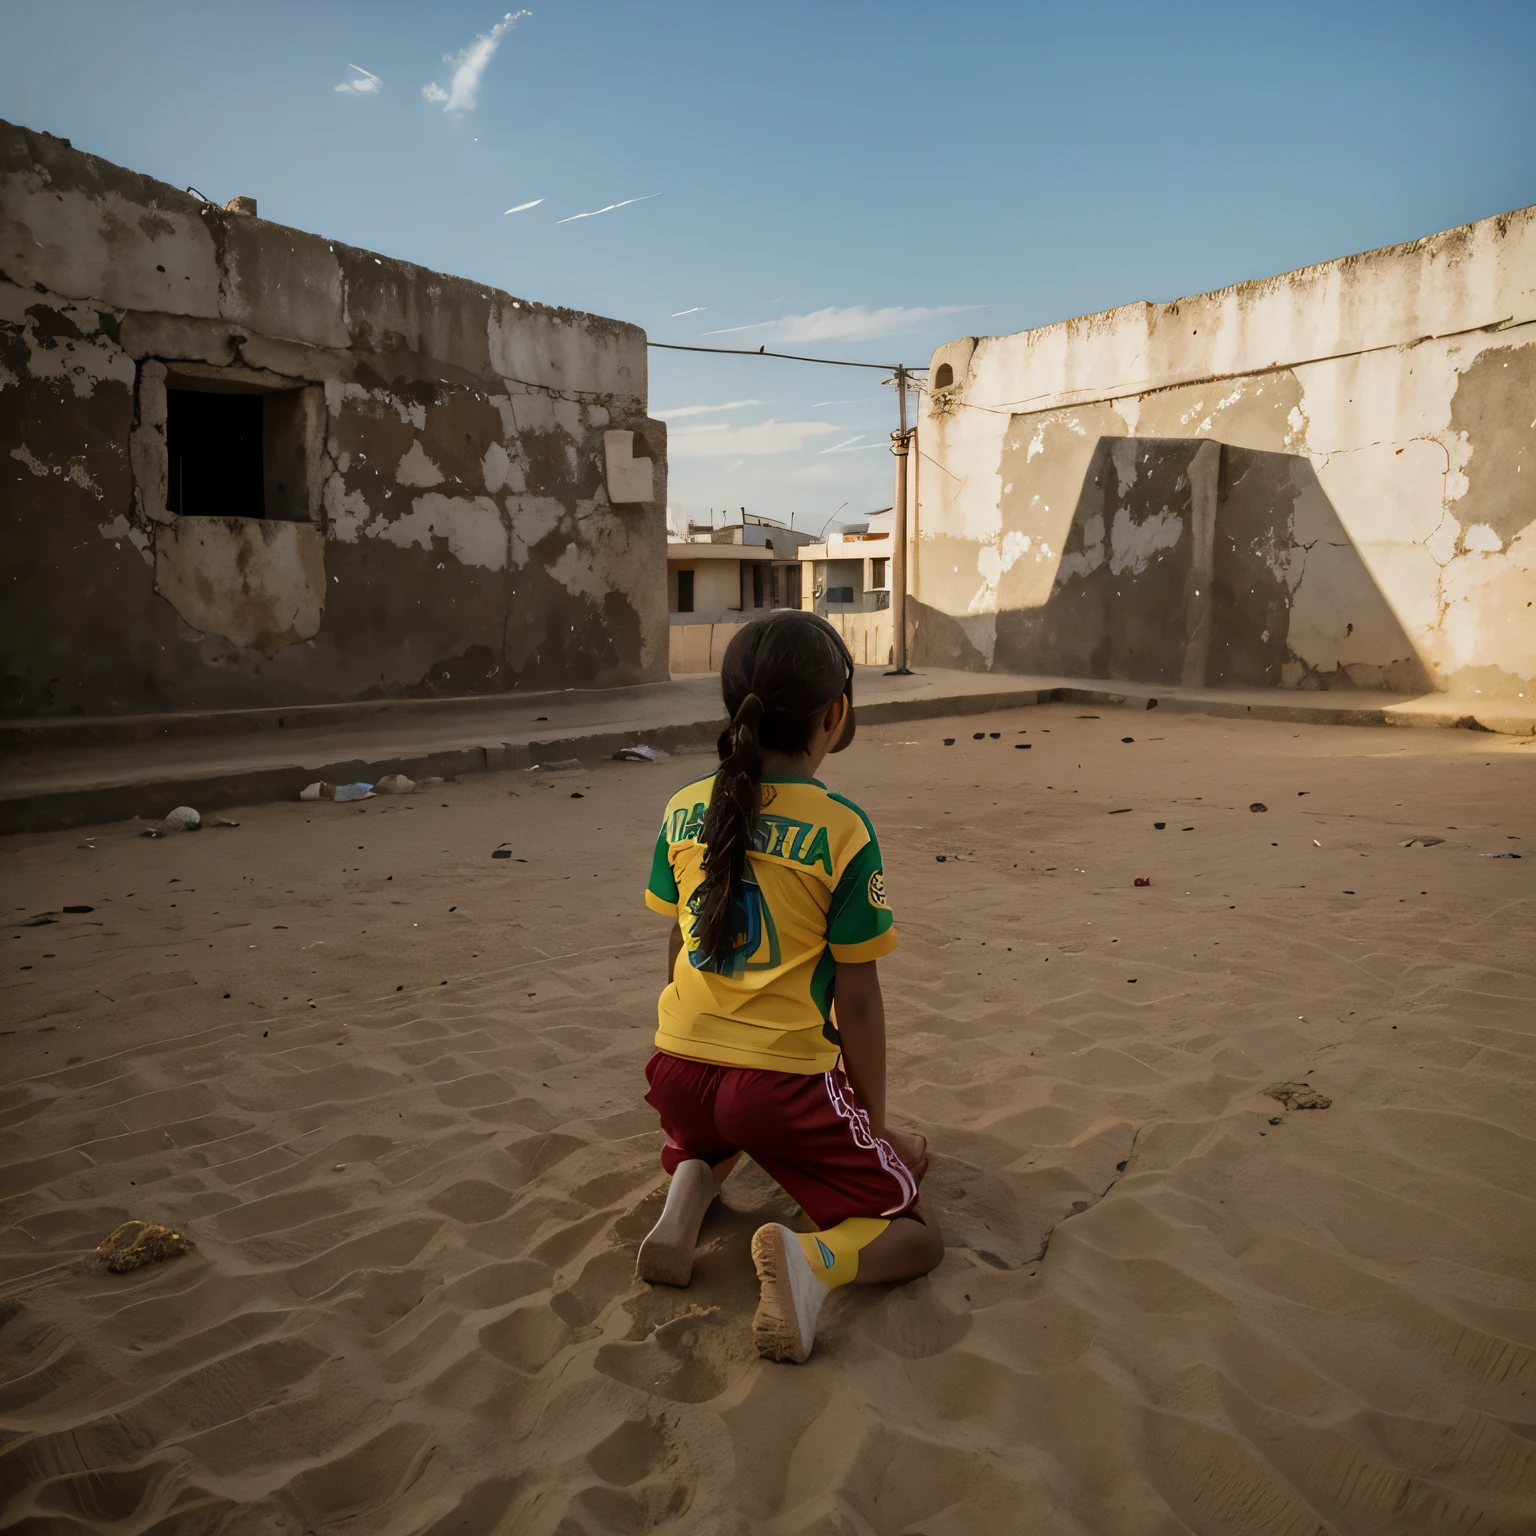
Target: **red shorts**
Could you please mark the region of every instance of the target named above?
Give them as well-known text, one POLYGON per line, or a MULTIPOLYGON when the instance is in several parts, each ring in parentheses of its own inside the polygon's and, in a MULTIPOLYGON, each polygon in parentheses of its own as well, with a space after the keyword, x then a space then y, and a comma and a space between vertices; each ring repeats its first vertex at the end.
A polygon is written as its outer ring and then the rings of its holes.
POLYGON ((685 1160, 701 1159, 712 1165, 743 1151, 786 1191, 823 1230, 851 1217, 895 1217, 908 1212, 918 1199, 917 1181, 886 1140, 873 1136, 867 1116, 841 1068, 822 1074, 802 1074, 709 1064, 657 1051, 646 1066, 647 1102, 657 1109, 666 1138, 661 1161, 670 1174, 685 1160))

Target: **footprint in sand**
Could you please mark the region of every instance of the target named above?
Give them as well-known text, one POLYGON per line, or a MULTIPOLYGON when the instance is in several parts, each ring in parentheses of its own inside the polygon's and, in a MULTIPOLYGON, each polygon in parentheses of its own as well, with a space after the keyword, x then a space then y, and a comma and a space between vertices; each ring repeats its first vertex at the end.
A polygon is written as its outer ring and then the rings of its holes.
POLYGON ((498 1185, 475 1179, 468 1179, 452 1185, 436 1194, 428 1203, 430 1208, 466 1225, 477 1224, 496 1219, 504 1214, 513 1201, 512 1192, 498 1185))
POLYGON ((462 1276, 444 1290, 442 1298, 448 1305, 467 1311, 484 1311, 503 1307, 523 1297, 546 1289, 551 1284, 552 1272, 547 1266, 526 1258, 506 1262, 485 1264, 462 1276))
POLYGON ((747 1372, 757 1358, 745 1317, 715 1308, 692 1308, 687 1312, 658 1327, 640 1343, 607 1343, 597 1350, 594 1364, 600 1372, 639 1390, 677 1402, 698 1403, 713 1399, 747 1372))
POLYGON ((564 1321, 544 1303, 534 1303, 516 1309, 500 1319, 481 1328, 479 1338, 480 1346, 498 1359, 527 1375, 533 1375, 546 1366, 569 1340, 569 1331, 564 1321))
POLYGON ((630 1485, 651 1474, 666 1463, 670 1453, 669 1442, 663 1424, 651 1419, 640 1419, 623 1423, 588 1452, 587 1461, 594 1471, 608 1483, 621 1487, 630 1485))

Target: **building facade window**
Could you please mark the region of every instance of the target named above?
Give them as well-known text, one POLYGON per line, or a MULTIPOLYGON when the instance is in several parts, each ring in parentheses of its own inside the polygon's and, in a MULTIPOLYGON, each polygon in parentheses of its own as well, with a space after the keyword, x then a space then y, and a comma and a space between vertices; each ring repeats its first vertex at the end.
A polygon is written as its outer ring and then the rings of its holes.
POLYGON ((138 415, 130 451, 137 495, 147 517, 157 521, 203 517, 321 523, 321 463, 325 410, 322 387, 253 370, 149 359, 139 366, 138 415))
POLYGON ((690 570, 677 570, 677 602, 676 611, 682 613, 692 613, 694 609, 694 572, 690 570))

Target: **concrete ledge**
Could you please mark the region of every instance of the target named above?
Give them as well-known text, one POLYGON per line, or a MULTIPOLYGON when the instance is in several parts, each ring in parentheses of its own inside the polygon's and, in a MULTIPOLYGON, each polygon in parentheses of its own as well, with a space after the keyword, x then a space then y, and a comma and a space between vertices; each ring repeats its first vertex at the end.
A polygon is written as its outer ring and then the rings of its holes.
MULTIPOLYGON (((206 811, 290 798, 315 779, 343 782, 397 772, 413 777, 518 770, 561 759, 595 762, 641 740, 672 752, 710 752, 724 724, 716 678, 709 676, 602 692, 377 702, 294 710, 229 711, 209 716, 154 716, 102 721, 10 722, 0 780, 0 834, 65 828, 134 817, 157 819, 182 802, 206 811)), ((1536 702, 1525 710, 1444 696, 1184 689, 1118 682, 930 671, 895 679, 872 667, 860 671, 856 685, 859 720, 868 725, 990 713, 1058 701, 1101 708, 1168 709, 1225 718, 1276 720, 1319 725, 1458 727, 1523 735, 1536 734, 1536 702)))
POLYGON ((365 722, 397 721, 403 724, 428 724, 440 717, 570 707, 574 699, 588 705, 596 699, 605 707, 628 699, 643 704, 647 696, 673 687, 669 682, 611 689, 517 694, 471 694, 273 707, 172 712, 115 716, 66 716, 0 719, 0 750, 28 751, 113 743, 142 743, 249 734, 286 729, 300 731, 365 722))
POLYGON ((1493 702, 1492 706, 1444 695, 1413 697, 1296 691, 1158 689, 1154 687, 1117 683, 1110 687, 1068 685, 1055 689, 1055 696, 1066 702, 1149 709, 1161 707, 1177 712, 1200 713, 1218 718, 1249 719, 1327 725, 1457 728, 1511 735, 1536 735, 1536 706, 1516 713, 1508 700, 1493 702))

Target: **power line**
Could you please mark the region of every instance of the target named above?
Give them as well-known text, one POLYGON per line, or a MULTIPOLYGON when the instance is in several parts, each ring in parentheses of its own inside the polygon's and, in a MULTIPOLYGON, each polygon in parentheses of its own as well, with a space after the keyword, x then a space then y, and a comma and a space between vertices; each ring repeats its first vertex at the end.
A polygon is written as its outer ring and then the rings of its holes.
POLYGON ((875 369, 894 376, 889 382, 896 384, 899 407, 899 430, 891 435, 891 451, 897 457, 894 542, 892 550, 891 601, 893 639, 891 675, 908 676, 905 612, 907 576, 907 463, 914 434, 907 422, 907 394, 911 373, 929 371, 926 364, 912 369, 900 364, 892 365, 767 352, 765 347, 754 350, 707 347, 647 341, 647 347, 707 354, 775 358, 823 365, 875 369))
MULTIPOLYGON (((895 373, 904 365, 888 365, 876 363, 847 361, 780 353, 769 353, 764 349, 732 349, 672 344, 647 341, 648 347, 662 349, 715 354, 778 358, 832 366, 844 366, 869 369, 895 373)), ((905 367, 905 373, 928 371, 926 364, 920 367, 905 367)))

